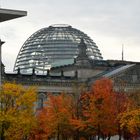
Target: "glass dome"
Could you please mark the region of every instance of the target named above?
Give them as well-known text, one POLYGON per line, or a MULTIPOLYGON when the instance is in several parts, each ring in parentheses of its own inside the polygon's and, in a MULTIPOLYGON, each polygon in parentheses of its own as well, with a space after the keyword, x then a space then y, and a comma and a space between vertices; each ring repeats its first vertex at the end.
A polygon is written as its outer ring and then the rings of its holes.
POLYGON ((80 43, 80 39, 83 38, 87 46, 87 52, 86 52, 89 58, 99 60, 103 59, 101 54, 100 51, 97 46, 90 37, 81 31, 72 27, 73 26, 68 25, 64 25, 60 24, 62 25, 52 25, 46 28, 43 28, 39 30, 30 36, 25 42, 21 48, 18 55, 15 63, 14 70, 15 72, 19 67, 22 73, 31 73, 32 69, 35 68, 36 72, 39 73, 44 73, 49 69, 52 67, 65 65, 68 64, 72 64, 74 60, 75 56, 76 58, 78 54, 78 44, 80 43))

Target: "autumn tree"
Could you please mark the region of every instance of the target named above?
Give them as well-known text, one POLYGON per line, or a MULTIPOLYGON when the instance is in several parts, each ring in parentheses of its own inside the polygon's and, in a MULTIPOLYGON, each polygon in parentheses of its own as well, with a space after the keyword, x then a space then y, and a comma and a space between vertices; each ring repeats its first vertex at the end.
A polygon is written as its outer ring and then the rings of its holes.
POLYGON ((121 138, 121 131, 119 121, 117 116, 119 116, 119 114, 127 110, 128 107, 130 102, 129 101, 128 97, 123 93, 119 93, 115 92, 113 87, 113 83, 111 80, 104 78, 100 80, 98 80, 92 85, 91 91, 87 92, 86 91, 84 95, 83 93, 80 99, 82 113, 79 118, 76 119, 76 118, 72 120, 72 124, 76 127, 75 128, 84 133, 86 133, 87 137, 92 136, 98 136, 98 140, 100 137, 104 138, 108 137, 109 140, 111 136, 118 134, 119 134, 121 138))
POLYGON ((44 108, 38 113, 38 130, 34 131, 39 135, 37 135, 32 139, 39 140, 46 140, 50 137, 55 137, 58 139, 56 140, 65 139, 68 137, 71 137, 72 128, 70 123, 70 119, 72 116, 73 109, 72 106, 72 99, 70 95, 61 94, 59 95, 54 95, 54 96, 50 94, 48 97, 48 99, 45 104, 46 104, 44 108))
POLYGON ((132 107, 133 109, 134 103, 131 99, 130 101, 130 99, 127 94, 128 93, 119 92, 115 92, 115 96, 116 96, 114 104, 115 104, 116 110, 115 108, 116 114, 116 121, 117 129, 117 133, 119 136, 119 140, 121 140, 123 136, 123 128, 122 130, 120 120, 122 113, 123 113, 131 109, 132 107))
POLYGON ((106 79, 104 79, 96 81, 92 87, 91 91, 85 93, 81 95, 80 100, 81 108, 81 112, 82 112, 79 117, 80 118, 76 118, 72 119, 72 123, 76 129, 77 129, 84 134, 84 132, 86 137, 99 135, 97 136, 101 137, 99 136, 108 136, 112 134, 110 133, 114 133, 115 129, 113 124, 115 123, 115 114, 114 109, 115 111, 114 101, 115 97, 113 93, 113 88, 112 83, 110 80, 106 79))
POLYGON ((11 83, 6 83, 2 85, 0 93, 0 134, 1 140, 6 140, 4 139, 13 140, 20 140, 24 138, 26 139, 28 136, 30 132, 31 128, 35 126, 35 116, 34 111, 36 99, 36 93, 35 88, 31 87, 27 88, 24 88, 23 86, 11 83))
POLYGON ((85 111, 85 116, 87 116, 89 125, 91 124, 93 129, 94 130, 95 130, 98 137, 109 137, 115 134, 116 134, 116 123, 115 125, 116 115, 115 113, 116 107, 114 103, 115 101, 115 96, 113 88, 113 84, 111 80, 107 79, 103 78, 105 79, 97 80, 93 86, 90 94, 89 105, 87 111, 85 111))
POLYGON ((128 95, 127 98, 129 98, 129 107, 122 112, 120 112, 120 114, 118 118, 119 118, 120 128, 123 133, 124 138, 130 139, 139 137, 140 131, 140 102, 139 104, 140 100, 140 92, 138 91, 134 91, 136 92, 131 92, 126 95, 128 95))
POLYGON ((121 114, 120 119, 121 129, 124 130, 124 138, 130 139, 135 138, 135 139, 139 137, 140 137, 140 107, 139 109, 135 109, 131 111, 127 111, 121 114))

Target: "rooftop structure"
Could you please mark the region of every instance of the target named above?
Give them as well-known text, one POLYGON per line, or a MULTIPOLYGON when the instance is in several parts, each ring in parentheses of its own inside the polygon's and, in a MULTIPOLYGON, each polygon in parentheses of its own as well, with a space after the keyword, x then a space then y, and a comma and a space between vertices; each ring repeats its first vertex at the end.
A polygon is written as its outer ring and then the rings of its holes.
POLYGON ((27 12, 25 11, 18 10, 4 9, 0 8, 0 22, 2 22, 13 19, 25 16, 27 15, 27 12))
POLYGON ((90 37, 81 31, 72 27, 73 26, 62 24, 58 25, 57 23, 57 25, 53 25, 46 28, 43 28, 33 34, 26 40, 21 49, 17 57, 17 59, 15 63, 14 71, 17 71, 18 67, 24 73, 31 73, 33 68, 35 68, 37 73, 41 74, 46 72, 46 71, 52 67, 60 66, 73 63, 75 58, 78 56, 78 45, 80 42, 81 38, 82 38, 87 46, 86 52, 85 52, 90 59, 98 60, 102 60, 103 59, 99 49, 97 45, 93 41, 90 37))

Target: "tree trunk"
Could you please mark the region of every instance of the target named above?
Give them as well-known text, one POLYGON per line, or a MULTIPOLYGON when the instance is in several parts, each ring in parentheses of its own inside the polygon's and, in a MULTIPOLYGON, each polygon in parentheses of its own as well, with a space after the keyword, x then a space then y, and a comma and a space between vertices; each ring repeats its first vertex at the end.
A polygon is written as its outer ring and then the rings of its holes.
POLYGON ((1 134, 0 139, 1 140, 5 140, 4 131, 4 124, 2 124, 1 134))
POLYGON ((111 137, 109 136, 107 140, 110 140, 111 137))
POLYGON ((76 139, 77 140, 79 140, 79 130, 77 130, 76 139))
POLYGON ((5 136, 2 134, 0 138, 0 140, 5 140, 5 136))
POLYGON ((59 126, 58 124, 58 129, 57 136, 57 140, 59 140, 59 126))
POLYGON ((100 140, 100 125, 98 123, 98 138, 96 139, 100 140))
POLYGON ((122 138, 121 136, 122 134, 119 123, 118 126, 118 130, 119 140, 123 139, 122 138))
POLYGON ((121 134, 119 134, 119 140, 121 140, 121 134))

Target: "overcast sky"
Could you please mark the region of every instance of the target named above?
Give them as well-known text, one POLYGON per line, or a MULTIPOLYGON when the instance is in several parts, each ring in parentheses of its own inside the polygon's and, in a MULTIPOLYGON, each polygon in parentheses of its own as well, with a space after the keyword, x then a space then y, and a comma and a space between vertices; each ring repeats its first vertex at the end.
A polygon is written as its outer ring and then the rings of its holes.
POLYGON ((98 46, 101 52, 104 59, 115 59, 120 60, 121 56, 122 44, 124 44, 124 59, 130 61, 140 61, 140 4, 140 0, 0 0, 0 4, 1 8, 20 10, 24 10, 28 12, 28 15, 25 17, 12 20, 1 23, 0 28, 0 38, 7 43, 3 44, 2 53, 3 62, 5 65, 7 71, 12 71, 13 69, 16 58, 21 47, 28 37, 36 31, 42 28, 47 27, 52 24, 68 24, 78 29, 89 35, 98 46))

